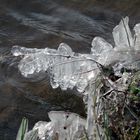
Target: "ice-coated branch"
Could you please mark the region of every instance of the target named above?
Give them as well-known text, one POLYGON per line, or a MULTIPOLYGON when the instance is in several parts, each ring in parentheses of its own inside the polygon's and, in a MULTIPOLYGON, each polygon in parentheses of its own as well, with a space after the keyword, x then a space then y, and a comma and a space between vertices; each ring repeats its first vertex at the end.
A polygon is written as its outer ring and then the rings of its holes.
POLYGON ((37 73, 42 72, 49 71, 50 73, 50 78, 51 84, 53 88, 57 88, 59 86, 64 90, 68 89, 66 88, 70 88, 72 89, 75 85, 79 91, 83 91, 84 89, 87 85, 89 80, 93 77, 94 77, 93 69, 97 69, 96 60, 95 62, 94 57, 86 54, 75 54, 67 44, 63 43, 62 42, 59 46, 58 50, 45 48, 46 49, 30 49, 22 47, 14 46, 12 50, 13 55, 18 56, 24 56, 22 60, 20 62, 18 66, 22 74, 26 77, 28 77, 28 75, 33 75, 37 73))
MULTIPOLYGON (((132 34, 128 24, 130 18, 126 17, 121 20, 119 24, 114 28, 112 33, 113 35, 115 45, 113 46, 102 38, 100 37, 95 37, 92 42, 91 54, 86 54, 74 53, 70 47, 66 43, 61 43, 57 49, 51 49, 47 48, 43 49, 37 49, 35 48, 31 49, 19 46, 15 46, 11 49, 14 56, 21 56, 22 58, 18 66, 19 69, 22 75, 26 77, 42 72, 48 71, 50 74, 50 81, 53 88, 59 87, 63 90, 67 90, 68 88, 73 89, 75 86, 79 92, 85 92, 83 93, 87 98, 86 103, 88 108, 87 115, 87 123, 86 127, 88 138, 91 140, 93 140, 96 132, 98 139, 102 139, 105 135, 101 134, 102 130, 97 124, 97 120, 99 113, 103 107, 100 98, 112 93, 113 90, 117 90, 124 91, 128 85, 125 85, 124 79, 128 79, 129 76, 121 73, 121 69, 125 67, 125 68, 138 69, 140 66, 140 24, 136 24, 134 28, 134 34, 132 34), (117 81, 118 85, 109 79, 108 80, 108 87, 110 87, 109 92, 103 93, 101 97, 100 90, 102 86, 100 74, 101 74, 100 66, 106 67, 109 66, 113 68, 115 75, 122 75, 122 81, 117 81), (114 88, 117 86, 119 88, 114 88)), ((53 125, 61 131, 57 123, 58 119, 54 115, 50 115, 50 120, 52 117, 52 122, 54 121, 53 125)), ((64 131, 60 133, 66 133, 64 131)), ((62 121, 60 127, 63 123, 62 121)), ((60 117, 60 113, 58 116, 60 117)))
MULTIPOLYGON (((126 18, 122 19, 119 25, 116 26, 113 30, 113 34, 115 45, 114 47, 110 44, 100 37, 95 37, 92 42, 91 54, 86 54, 74 53, 70 47, 67 44, 63 43, 60 44, 57 50, 48 48, 42 49, 19 47, 21 46, 13 46, 12 50, 13 56, 21 56, 23 57, 18 66, 20 71, 23 76, 28 77, 29 75, 33 75, 37 73, 48 71, 50 72, 50 78, 51 84, 53 88, 57 88, 59 85, 64 91, 68 88, 72 88, 76 87, 81 93, 87 86, 89 81, 93 78, 99 73, 97 63, 104 66, 118 64, 116 65, 126 66, 136 59, 140 60, 139 59, 140 43, 140 24, 137 24, 134 28, 135 33, 133 36, 128 25, 129 20, 127 16, 126 18)), ((137 67, 136 63, 133 67, 137 67)))

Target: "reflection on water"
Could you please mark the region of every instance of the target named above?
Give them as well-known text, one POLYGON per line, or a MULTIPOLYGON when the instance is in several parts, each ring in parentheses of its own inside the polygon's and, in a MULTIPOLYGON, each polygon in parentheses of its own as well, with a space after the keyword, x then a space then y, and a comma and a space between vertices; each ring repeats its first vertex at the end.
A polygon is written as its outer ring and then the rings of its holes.
POLYGON ((139 8, 140 4, 139 0, 126 0, 122 2, 121 0, 116 1, 112 0, 87 0, 85 1, 79 0, 13 0, 15 1, 8 0, 1 0, 0 3, 0 69, 0 140, 14 140, 18 128, 22 117, 25 116, 29 118, 30 128, 37 120, 48 120, 47 112, 51 110, 66 110, 79 113, 80 115, 85 116, 84 107, 83 103, 80 97, 70 94, 75 91, 61 92, 60 89, 52 90, 49 84, 47 77, 43 75, 30 79, 23 78, 17 70, 18 60, 11 55, 10 50, 13 45, 20 45, 30 47, 45 48, 43 47, 57 48, 60 42, 65 42, 71 46, 74 51, 79 52, 90 52, 90 43, 93 37, 98 36, 102 36, 110 42, 113 43, 111 32, 114 26, 119 22, 122 17, 126 15, 130 16, 130 20, 131 26, 140 21, 140 10, 139 8), (62 93, 60 97, 60 92, 62 93))

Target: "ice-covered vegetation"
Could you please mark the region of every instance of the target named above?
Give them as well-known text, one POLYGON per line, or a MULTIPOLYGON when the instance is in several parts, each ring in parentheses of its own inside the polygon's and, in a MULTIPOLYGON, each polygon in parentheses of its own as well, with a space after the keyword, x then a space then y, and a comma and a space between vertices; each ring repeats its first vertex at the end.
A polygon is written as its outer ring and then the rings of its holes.
MULTIPOLYGON (((77 115, 73 113, 61 112, 53 112, 49 113, 49 115, 51 122, 39 122, 35 125, 33 129, 25 134, 25 140, 31 136, 37 130, 36 134, 40 140, 45 140, 57 139, 61 140, 65 139, 70 140, 78 140, 87 139, 92 140, 96 139, 99 140, 110 139, 112 130, 121 139, 127 139, 128 136, 134 138, 133 130, 129 131, 126 127, 132 127, 127 123, 134 119, 135 131, 135 137, 138 132, 139 120, 139 116, 131 109, 130 104, 132 97, 139 99, 140 98, 136 95, 140 95, 139 90, 140 92, 139 86, 132 86, 133 76, 139 71, 140 65, 140 24, 136 24, 132 32, 128 26, 129 18, 127 17, 121 20, 119 24, 114 28, 112 33, 113 35, 115 45, 114 46, 109 43, 101 37, 95 37, 92 42, 91 54, 86 54, 74 53, 70 47, 67 44, 63 43, 60 44, 57 50, 48 48, 42 49, 38 49, 34 48, 32 49, 19 46, 13 46, 12 51, 13 55, 18 57, 19 55, 22 58, 18 66, 21 73, 24 77, 28 77, 48 71, 50 75, 50 82, 53 88, 59 87, 63 90, 72 89, 75 87, 81 95, 82 94, 85 105, 87 108, 87 120, 85 125, 85 120, 81 118, 77 115), (139 91, 133 97, 131 92, 134 87, 138 89, 139 91)), ((136 76, 140 79, 140 75, 136 76)))

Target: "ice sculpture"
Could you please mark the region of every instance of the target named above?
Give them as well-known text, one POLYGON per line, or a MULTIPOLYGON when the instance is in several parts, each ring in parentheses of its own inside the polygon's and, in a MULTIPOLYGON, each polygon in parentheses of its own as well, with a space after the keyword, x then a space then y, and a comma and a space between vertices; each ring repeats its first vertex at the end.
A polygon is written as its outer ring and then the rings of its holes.
POLYGON ((48 113, 50 118, 51 122, 45 122, 39 121, 41 122, 36 123, 33 129, 27 133, 26 132, 25 140, 29 140, 27 138, 31 136, 35 131, 38 131, 38 136, 40 140, 52 140, 56 138, 60 140, 77 140, 84 137, 85 133, 85 128, 86 120, 79 117, 77 114, 68 112, 58 111, 52 111, 48 113))
MULTIPOLYGON (((109 66, 113 68, 116 75, 121 75, 120 71, 124 67, 128 68, 135 69, 139 68, 140 64, 139 59, 140 61, 140 24, 136 24, 134 28, 134 34, 132 34, 130 29, 128 25, 129 19, 127 16, 126 18, 122 19, 120 23, 113 30, 113 35, 115 46, 113 46, 106 41, 100 37, 95 37, 92 42, 91 54, 86 54, 74 53, 70 47, 67 44, 63 43, 60 44, 57 50, 55 49, 51 49, 47 48, 43 49, 31 49, 18 46, 13 46, 12 52, 14 56, 21 56, 23 57, 20 62, 18 66, 20 71, 23 76, 27 77, 34 74, 42 72, 49 71, 50 73, 50 81, 53 88, 60 86, 62 90, 67 90, 68 88, 73 89, 75 86, 79 92, 83 92, 82 94, 87 97, 88 97, 85 103, 88 107, 87 118, 87 124, 86 126, 87 134, 90 140, 93 140, 96 132, 100 140, 104 136, 99 133, 102 131, 96 123, 98 114, 102 107, 102 105, 99 100, 100 100, 100 89, 102 85, 99 81, 98 77, 101 72, 101 68, 109 66), (95 86, 98 82, 100 86, 95 86)), ((64 134, 67 138, 68 133, 60 130, 63 129, 64 122, 58 121, 59 118, 63 116, 65 121, 66 114, 62 113, 57 115, 57 118, 55 114, 50 114, 50 118, 52 123, 56 125, 57 131, 61 131, 59 136, 61 138, 64 134)), ((69 130, 72 134, 71 128, 78 130, 78 128, 71 120, 69 124, 71 126, 69 130)), ((110 90, 116 86, 113 82, 108 80, 112 86, 110 90)), ((55 131, 54 129, 52 130, 50 124, 47 125, 50 127, 50 131, 55 131)), ((123 90, 123 87, 119 88, 123 90)), ((75 116, 74 118, 71 116, 75 120, 75 116)))

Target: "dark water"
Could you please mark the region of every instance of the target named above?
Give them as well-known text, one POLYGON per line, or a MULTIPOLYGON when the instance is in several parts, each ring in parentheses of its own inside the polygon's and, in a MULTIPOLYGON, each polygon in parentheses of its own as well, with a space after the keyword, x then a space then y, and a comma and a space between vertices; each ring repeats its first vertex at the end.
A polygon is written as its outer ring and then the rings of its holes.
POLYGON ((130 22, 131 28, 135 23, 140 22, 140 0, 116 0, 118 1, 110 0, 36 0, 0 0, 0 140, 14 140, 22 117, 24 116, 28 118, 30 123, 30 127, 32 127, 34 123, 40 120, 48 120, 47 112, 51 110, 66 110, 76 112, 85 117, 84 106, 81 98, 73 94, 73 91, 63 92, 60 89, 52 90, 49 84, 47 77, 41 76, 31 79, 24 79, 17 70, 18 60, 11 55, 10 50, 13 45, 20 45, 28 47, 44 48, 46 47, 57 48, 60 42, 65 42, 68 44, 77 52, 90 52, 91 40, 96 36, 102 36, 110 42, 113 43, 111 31, 115 25, 119 22, 121 18, 127 15, 130 17, 130 22))

